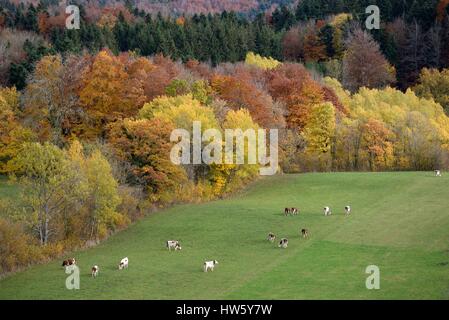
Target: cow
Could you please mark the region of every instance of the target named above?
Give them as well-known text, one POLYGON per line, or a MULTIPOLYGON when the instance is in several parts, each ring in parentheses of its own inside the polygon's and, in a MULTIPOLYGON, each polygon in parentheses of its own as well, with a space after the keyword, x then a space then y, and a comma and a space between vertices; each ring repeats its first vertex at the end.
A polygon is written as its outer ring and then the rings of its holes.
POLYGON ((211 270, 213 273, 215 265, 219 264, 217 260, 213 260, 211 261, 205 261, 203 267, 204 272, 208 272, 208 270, 211 270))
POLYGON ((274 242, 276 238, 276 236, 272 233, 270 232, 268 235, 267 240, 271 242, 274 242))
POLYGON ((285 216, 289 215, 287 214, 293 215, 297 215, 299 212, 298 208, 291 207, 293 208, 285 208, 284 211, 285 216))
POLYGON ((331 215, 331 212, 330 207, 326 207, 328 206, 324 207, 324 215, 326 216, 331 215))
POLYGON ((118 266, 119 270, 121 270, 127 268, 128 268, 128 266, 129 262, 128 257, 124 257, 126 258, 123 258, 120 262, 118 266))
POLYGON ((175 251, 179 250, 183 249, 182 248, 179 242, 180 241, 174 240, 168 240, 166 243, 166 245, 169 251, 171 251, 172 247, 175 251))
POLYGON ((280 242, 278 247, 285 248, 287 248, 288 244, 288 239, 284 238, 282 238, 280 242))
POLYGON ((95 278, 97 277, 99 271, 99 267, 96 265, 92 267, 91 272, 92 277, 95 278))
POLYGON ((348 205, 349 206, 345 206, 345 214, 348 215, 349 215, 351 211, 351 207, 348 205))
POLYGON ((309 233, 308 229, 301 229, 301 234, 303 238, 307 238, 309 237, 309 233))
POLYGON ((437 177, 441 177, 442 175, 440 170, 434 170, 436 178, 437 177))
POLYGON ((72 265, 76 265, 76 259, 74 258, 70 258, 68 259, 63 261, 62 266, 65 267, 72 265))

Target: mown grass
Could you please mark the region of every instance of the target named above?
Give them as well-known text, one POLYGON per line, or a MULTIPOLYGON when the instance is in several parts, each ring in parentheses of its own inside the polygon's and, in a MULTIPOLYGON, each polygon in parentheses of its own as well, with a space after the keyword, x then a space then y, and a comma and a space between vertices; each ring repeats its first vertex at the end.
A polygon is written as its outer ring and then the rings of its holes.
POLYGON ((66 276, 58 261, 34 267, 0 281, 0 299, 449 299, 449 199, 448 195, 449 175, 438 178, 427 172, 403 173, 340 173, 289 175, 264 178, 239 195, 229 199, 197 205, 181 205, 155 214, 139 222, 95 248, 74 253, 81 271, 81 289, 69 291, 65 287, 66 276), (373 264, 379 266, 381 275, 380 290, 367 290, 365 268, 373 264), (283 250, 265 240, 267 233, 272 231, 279 237, 289 237, 289 247, 283 250), (167 239, 180 239, 183 249, 178 252, 168 252, 163 245, 167 239), (205 259, 217 259, 219 264, 213 273, 202 273, 202 264, 205 259), (284 206, 296 206, 302 210, 299 216, 283 217, 284 206), (125 256, 130 258, 129 270, 117 271, 117 263, 125 256), (90 278, 90 267, 95 264, 101 266, 98 279, 90 278), (311 238, 306 240, 299 238, 299 229, 304 227, 310 230, 311 238), (345 218, 343 207, 349 203, 352 208, 352 215, 345 218), (334 213, 325 218, 321 209, 329 205, 334 213))
POLYGON ((17 185, 9 183, 8 180, 9 179, 5 176, 0 175, 0 199, 3 199, 7 197, 9 198, 13 198, 17 196, 18 190, 18 189, 17 185))

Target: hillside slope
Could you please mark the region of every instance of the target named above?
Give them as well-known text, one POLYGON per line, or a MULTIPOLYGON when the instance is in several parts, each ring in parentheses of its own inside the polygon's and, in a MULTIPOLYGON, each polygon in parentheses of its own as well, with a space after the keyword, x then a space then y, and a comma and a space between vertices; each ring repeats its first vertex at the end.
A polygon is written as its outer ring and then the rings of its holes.
POLYGON ((95 248, 75 254, 81 271, 81 290, 70 291, 65 288, 65 274, 58 261, 35 267, 0 281, 0 299, 265 299, 449 299, 449 199, 447 195, 449 175, 437 179, 430 173, 349 173, 288 175, 264 178, 238 197, 199 205, 183 205, 166 210, 147 218, 95 248), (381 274, 381 290, 367 290, 365 268, 373 264, 379 266, 381 274), (270 230, 280 237, 289 237, 289 247, 283 250, 265 240, 270 230), (181 240, 182 251, 168 252, 163 245, 168 238, 181 240), (217 259, 219 264, 213 273, 202 273, 202 264, 205 259, 217 259), (298 206, 301 210, 300 216, 283 216, 284 206, 298 206), (117 264, 125 255, 130 258, 129 270, 117 271, 117 264), (304 226, 311 231, 311 239, 305 240, 300 238, 297 231, 304 226), (101 266, 98 279, 90 278, 90 267, 95 264, 101 266), (321 210, 326 204, 333 209, 333 215, 325 218, 321 210), (343 208, 349 203, 354 211, 350 217, 344 217, 343 208))

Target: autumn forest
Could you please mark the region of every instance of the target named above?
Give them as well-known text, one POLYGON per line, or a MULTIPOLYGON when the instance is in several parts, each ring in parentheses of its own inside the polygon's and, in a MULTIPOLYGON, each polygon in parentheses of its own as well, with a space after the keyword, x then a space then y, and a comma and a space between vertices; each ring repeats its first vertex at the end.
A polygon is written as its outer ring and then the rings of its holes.
POLYGON ((18 198, 0 197, 0 275, 59 256, 69 250, 94 245, 137 220, 163 207, 179 203, 201 202, 221 198, 236 192, 258 178, 258 166, 249 164, 221 165, 175 165, 170 160, 170 134, 176 127, 192 131, 192 121, 201 120, 202 129, 279 129, 279 173, 354 171, 419 171, 449 168, 449 0, 368 1, 364 0, 238 1, 227 7, 213 1, 192 1, 188 8, 180 0, 166 5, 158 1, 69 1, 80 7, 80 29, 66 29, 65 1, 0 1, 0 178, 17 187, 18 198), (380 9, 381 29, 367 29, 365 7, 375 3, 380 9))

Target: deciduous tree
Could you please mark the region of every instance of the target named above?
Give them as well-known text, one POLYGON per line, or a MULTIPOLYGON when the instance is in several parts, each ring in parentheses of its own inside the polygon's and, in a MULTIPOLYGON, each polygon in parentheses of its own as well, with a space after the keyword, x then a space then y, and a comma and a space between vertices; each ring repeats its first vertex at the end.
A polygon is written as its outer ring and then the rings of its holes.
POLYGON ((114 56, 109 51, 101 51, 96 56, 89 71, 85 73, 84 81, 84 85, 80 92, 80 100, 83 107, 95 123, 95 127, 100 131, 104 124, 118 119, 122 119, 129 116, 135 116, 145 101, 143 88, 138 86, 140 81, 132 81, 120 59, 114 56))
POLYGON ((433 99, 437 102, 441 104, 445 110, 446 114, 449 114, 449 69, 445 69, 441 71, 434 69, 430 69, 424 68, 421 72, 417 85, 413 87, 413 91, 420 97, 429 99, 433 99))
POLYGON ((79 174, 71 164, 65 152, 61 150, 57 147, 48 143, 42 145, 38 143, 27 143, 15 158, 15 162, 18 168, 18 174, 22 189, 20 199, 27 210, 27 214, 26 218, 42 246, 48 243, 53 239, 59 239, 60 235, 58 233, 59 228, 58 221, 64 211, 74 206, 74 203, 79 200, 83 190, 79 174))
POLYGON ((142 185, 148 193, 149 199, 156 202, 161 201, 173 201, 173 191, 183 183, 186 179, 186 175, 182 167, 173 164, 170 159, 170 153, 172 146, 170 140, 170 136, 174 127, 171 122, 158 118, 134 120, 127 119, 112 124, 108 136, 108 141, 112 149, 119 158, 129 162, 131 166, 128 178, 129 183, 142 185))
POLYGON ((378 43, 375 42, 369 34, 361 30, 355 30, 350 38, 345 56, 343 60, 343 83, 345 87, 354 92, 359 88, 364 86, 370 88, 380 88, 395 82, 395 77, 394 69, 383 56, 380 51, 378 43))

